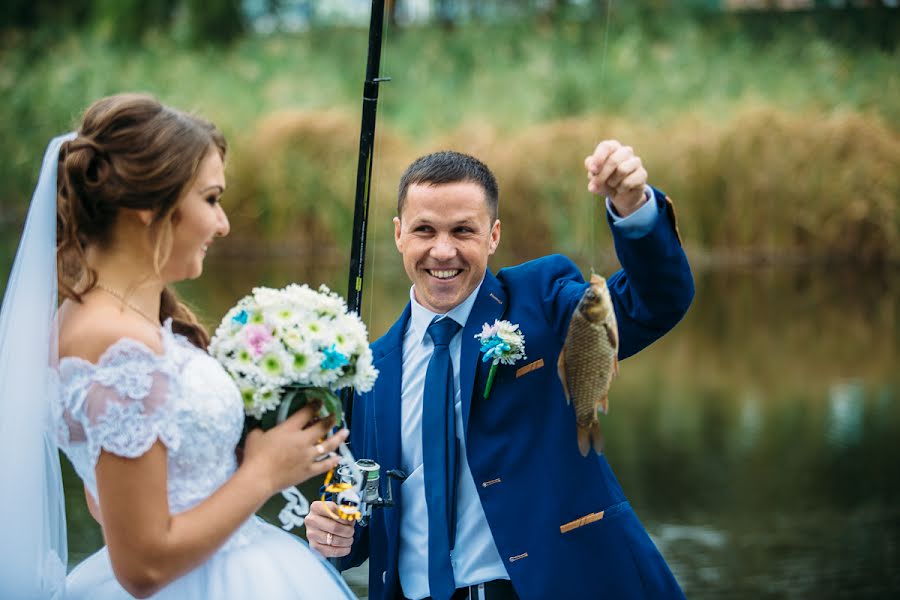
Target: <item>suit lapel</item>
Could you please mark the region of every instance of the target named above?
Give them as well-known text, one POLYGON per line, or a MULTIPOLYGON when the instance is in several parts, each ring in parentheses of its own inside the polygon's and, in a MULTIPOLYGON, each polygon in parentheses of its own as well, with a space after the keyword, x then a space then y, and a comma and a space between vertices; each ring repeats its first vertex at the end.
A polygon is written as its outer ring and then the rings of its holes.
MULTIPOLYGON (((506 309, 507 302, 506 295, 498 280, 488 270, 462 333, 460 367, 460 386, 464 429, 468 432, 468 421, 473 397, 476 374, 480 368, 486 370, 489 366, 481 364, 480 343, 475 339, 475 335, 481 332, 484 323, 492 324, 497 319, 502 317, 506 309)), ((479 394, 483 391, 477 390, 479 394)))
MULTIPOLYGON (((373 393, 376 454, 384 472, 388 469, 399 469, 401 464, 401 394, 403 337, 409 321, 411 307, 407 305, 401 316, 390 329, 373 347, 374 366, 380 371, 373 393)), ((394 494, 395 509, 383 511, 387 536, 388 550, 389 564, 396 564, 396 559, 398 546, 401 503, 401 493, 394 494)), ((388 478, 385 485, 393 485, 388 478)))
POLYGON ((379 371, 373 396, 374 402, 376 450, 382 465, 388 468, 400 468, 401 444, 400 424, 401 412, 402 356, 403 339, 410 317, 410 308, 408 304, 401 316, 378 343, 378 351, 375 356, 374 365, 379 371))

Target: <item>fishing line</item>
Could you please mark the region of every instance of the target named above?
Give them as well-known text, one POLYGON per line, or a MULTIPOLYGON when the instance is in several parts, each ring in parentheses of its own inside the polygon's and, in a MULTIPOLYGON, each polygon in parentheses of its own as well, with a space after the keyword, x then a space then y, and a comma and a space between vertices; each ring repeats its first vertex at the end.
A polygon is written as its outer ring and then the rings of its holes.
MULTIPOLYGON (((369 216, 372 209, 370 205, 372 186, 372 181, 375 176, 374 167, 376 142, 377 103, 380 83, 390 79, 381 77, 381 64, 382 38, 384 31, 384 0, 372 0, 368 36, 366 69, 363 87, 359 153, 357 163, 356 191, 354 199, 353 222, 347 293, 347 305, 349 310, 362 316, 362 304, 365 285, 364 273, 366 264, 371 262, 366 252, 369 216)), ((353 390, 347 389, 341 393, 346 425, 351 426, 353 390)))
MULTIPOLYGON (((354 201, 352 234, 347 293, 347 308, 362 318, 363 293, 366 287, 364 272, 368 263, 374 270, 375 256, 366 256, 366 249, 370 216, 377 211, 377 201, 373 204, 372 185, 377 176, 375 167, 375 152, 381 144, 376 140, 377 106, 380 83, 390 80, 382 76, 381 60, 385 28, 384 17, 384 0, 372 0, 367 40, 367 58, 363 89, 360 140, 354 201)), ((336 494, 336 499, 341 506, 340 515, 331 515, 346 520, 358 520, 361 516, 356 485, 346 482, 332 483, 336 471, 334 467, 327 474, 320 498, 325 499, 327 493, 336 494), (341 499, 341 495, 352 491, 351 497, 341 499)), ((352 428, 353 388, 343 388, 341 395, 344 426, 352 428)), ((343 462, 347 468, 356 469, 356 474, 349 479, 362 485, 362 479, 349 451, 342 446, 343 462)), ((373 314, 373 302, 369 298, 369 324, 373 314)), ((373 292, 373 284, 369 283, 369 291, 373 292)), ((377 237, 377 226, 373 236, 377 237)), ((337 559, 330 559, 334 565, 337 559)), ((370 278, 375 277, 370 270, 370 278)))
MULTIPOLYGON (((385 99, 379 94, 382 108, 381 121, 382 135, 378 136, 377 129, 374 142, 373 161, 377 160, 379 164, 373 165, 372 174, 372 184, 374 191, 370 198, 373 206, 371 212, 373 216, 371 230, 371 250, 369 254, 369 273, 367 317, 366 321, 369 335, 371 339, 375 313, 375 282, 380 274, 378 267, 379 242, 382 229, 381 219, 383 218, 383 203, 378 200, 382 195, 378 192, 381 188, 380 184, 383 180, 385 165, 383 157, 385 143, 383 134, 385 125, 384 113, 385 99)), ((392 31, 391 27, 390 18, 385 18, 382 33, 382 45, 379 77, 389 82, 391 78, 382 74, 389 72, 389 46, 386 42, 392 31)))
MULTIPOLYGON (((605 198, 601 199, 597 198, 590 202, 590 227, 591 269, 592 273, 596 272, 597 252, 596 234, 597 224, 597 205, 602 203, 605 211, 605 198)), ((604 41, 603 51, 601 61, 601 67, 599 83, 599 87, 602 89, 605 82, 605 76, 608 46, 611 15, 611 7, 614 0, 607 0, 606 5, 605 28, 603 37, 604 41)))

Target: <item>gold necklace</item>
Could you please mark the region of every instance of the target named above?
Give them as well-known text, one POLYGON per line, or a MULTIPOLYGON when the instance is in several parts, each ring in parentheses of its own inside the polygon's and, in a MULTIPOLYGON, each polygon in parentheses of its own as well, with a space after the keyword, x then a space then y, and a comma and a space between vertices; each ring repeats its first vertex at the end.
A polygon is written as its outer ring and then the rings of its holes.
POLYGON ((151 317, 144 311, 129 301, 120 293, 99 282, 97 282, 94 287, 98 288, 119 300, 129 308, 136 312, 148 321, 156 326, 159 326, 159 320, 151 317))

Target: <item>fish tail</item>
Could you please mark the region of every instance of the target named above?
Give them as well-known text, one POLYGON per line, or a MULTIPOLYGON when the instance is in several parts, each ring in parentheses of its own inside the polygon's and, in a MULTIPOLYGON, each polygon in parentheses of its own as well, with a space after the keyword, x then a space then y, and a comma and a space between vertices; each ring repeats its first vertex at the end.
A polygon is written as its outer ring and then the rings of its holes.
POLYGON ((591 439, 590 429, 584 428, 579 427, 577 431, 577 440, 579 449, 582 456, 585 457, 587 456, 590 448, 590 437, 591 439))
POLYGON ((592 442, 593 447, 597 454, 602 454, 604 442, 603 437, 599 423, 594 423, 590 431, 592 442))
POLYGON ((592 446, 597 454, 602 454, 603 446, 603 438, 599 423, 595 423, 588 427, 578 427, 577 432, 577 440, 579 449, 583 457, 587 457, 592 446))

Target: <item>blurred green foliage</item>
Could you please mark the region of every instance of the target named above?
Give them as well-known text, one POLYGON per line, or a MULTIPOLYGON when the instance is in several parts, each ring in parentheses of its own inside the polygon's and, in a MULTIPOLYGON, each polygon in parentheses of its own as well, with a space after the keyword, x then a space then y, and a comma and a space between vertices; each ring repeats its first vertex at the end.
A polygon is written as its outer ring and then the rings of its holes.
MULTIPOLYGON (((633 19, 623 7, 592 19, 571 19, 549 24, 519 21, 503 25, 466 24, 449 31, 432 25, 387 30, 381 72, 394 80, 382 86, 376 142, 375 192, 386 202, 380 217, 390 222, 394 186, 404 166, 419 154, 449 146, 482 156, 502 175, 505 251, 515 258, 550 247, 570 253, 593 246, 595 233, 576 168, 599 136, 620 138, 638 148, 655 184, 679 198, 688 243, 713 252, 748 248, 772 253, 833 252, 873 260, 900 257, 900 169, 900 76, 897 49, 859 35, 822 30, 816 16, 793 14, 765 22, 755 15, 695 15, 633 19), (517 211, 515 202, 542 200, 528 211, 517 211)), ((228 46, 200 45, 151 27, 133 44, 122 44, 101 25, 78 32, 10 30, 0 37, 0 140, 8 159, 0 163, 0 221, 15 225, 24 215, 44 145, 51 136, 74 126, 83 108, 101 96, 125 90, 149 91, 174 106, 202 113, 219 124, 231 142, 227 204, 232 215, 232 243, 273 242, 322 251, 348 242, 367 33, 364 28, 318 27, 299 34, 244 35, 228 46)), ((882 26, 896 29, 896 17, 882 26)))
POLYGON ((241 0, 67 0, 63 3, 56 0, 9 0, 5 3, 6 19, 2 29, 33 31, 50 31, 54 33, 95 29, 110 39, 128 45, 138 45, 146 33, 154 31, 166 34, 176 33, 190 43, 224 43, 232 41, 246 30, 246 19, 241 7, 241 0))

